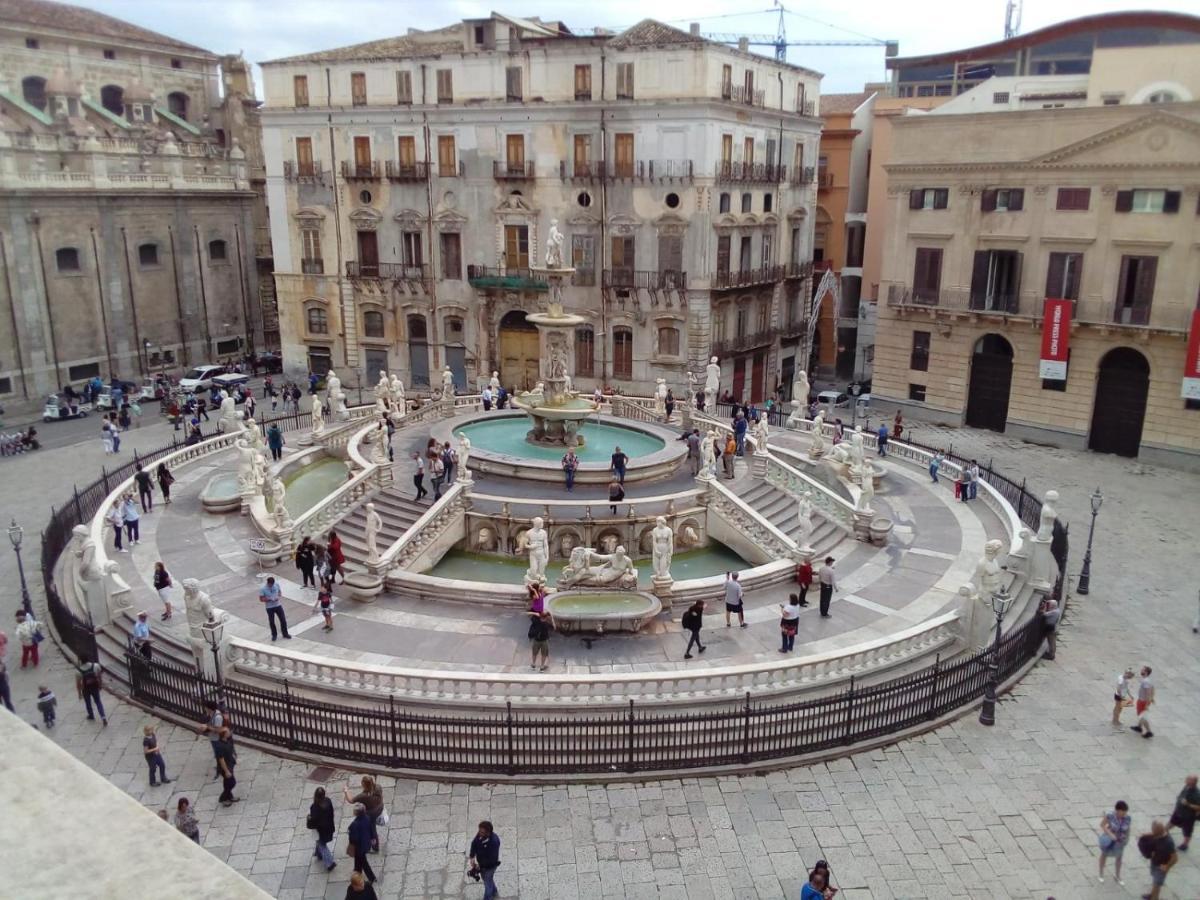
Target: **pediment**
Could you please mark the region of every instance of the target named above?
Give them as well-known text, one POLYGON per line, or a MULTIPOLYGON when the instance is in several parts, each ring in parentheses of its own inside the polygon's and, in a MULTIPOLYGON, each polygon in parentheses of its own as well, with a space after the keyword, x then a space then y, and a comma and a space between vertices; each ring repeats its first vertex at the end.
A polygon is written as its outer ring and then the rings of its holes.
POLYGON ((599 229, 602 223, 599 217, 587 212, 576 212, 566 219, 566 224, 574 228, 585 229, 599 229))
POLYGON ((609 217, 608 226, 615 234, 624 235, 633 234, 640 223, 636 218, 626 215, 618 214, 609 217))
POLYGON ((672 212, 667 212, 657 218, 654 223, 660 234, 667 235, 682 235, 686 232, 688 224, 686 220, 677 214, 672 212))
POLYGON ((348 216, 352 224, 357 228, 361 230, 373 230, 377 229, 382 219, 382 214, 373 208, 365 207, 355 208, 348 216))
POLYGON ((422 212, 412 209, 404 209, 395 214, 394 219, 403 226, 409 226, 416 228, 423 226, 426 221, 426 217, 422 212))
POLYGON ((1064 146, 1032 159, 1030 164, 1048 167, 1069 166, 1074 167, 1135 165, 1140 168, 1196 166, 1200 160, 1200 123, 1164 112, 1153 112, 1126 123, 1064 146))
POLYGON ((467 225, 468 217, 453 209, 447 209, 437 213, 434 217, 434 222, 439 231, 450 232, 460 231, 467 225))
POLYGON ((322 209, 314 207, 301 207, 294 215, 295 218, 302 221, 317 222, 325 219, 325 213, 322 209))
POLYGON ((788 213, 787 218, 793 221, 802 220, 806 218, 808 214, 806 208, 802 207, 797 207, 788 213))
POLYGON ((536 211, 529 201, 522 195, 515 193, 510 193, 504 197, 501 201, 495 208, 495 212, 499 214, 507 214, 536 215, 536 211))

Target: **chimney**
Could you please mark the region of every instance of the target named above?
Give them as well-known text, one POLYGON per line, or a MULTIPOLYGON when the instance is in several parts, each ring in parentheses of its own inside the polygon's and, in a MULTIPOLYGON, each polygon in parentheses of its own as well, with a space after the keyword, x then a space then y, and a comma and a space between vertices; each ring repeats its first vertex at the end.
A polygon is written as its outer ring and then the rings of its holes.
POLYGON ((738 38, 738 47, 739 51, 744 52, 749 52, 749 41, 747 36, 743 36, 738 38))
POLYGON ((700 37, 700 23, 696 22, 691 22, 689 28, 689 33, 693 36, 700 37))

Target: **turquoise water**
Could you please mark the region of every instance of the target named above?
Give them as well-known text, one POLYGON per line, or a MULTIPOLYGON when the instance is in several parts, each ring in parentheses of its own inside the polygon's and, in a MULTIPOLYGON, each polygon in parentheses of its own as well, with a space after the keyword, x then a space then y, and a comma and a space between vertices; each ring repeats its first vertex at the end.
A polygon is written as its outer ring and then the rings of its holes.
MULTIPOLYGON (((426 574, 446 578, 497 584, 520 585, 528 566, 527 558, 490 556, 452 549, 426 574)), ((749 564, 727 546, 713 542, 709 547, 674 554, 670 572, 674 580, 685 580, 718 575, 747 568, 749 564)), ((652 568, 650 559, 634 561, 639 573, 639 587, 650 587, 652 568)), ((563 561, 553 561, 546 566, 547 583, 555 584, 564 566, 563 561)))
POLYGON ((638 614, 647 612, 648 603, 646 598, 635 594, 619 592, 584 594, 562 596, 552 595, 549 605, 549 611, 553 614, 583 616, 601 614, 638 614))
MULTIPOLYGON (((529 419, 508 417, 476 422, 455 430, 455 434, 465 432, 474 447, 517 457, 558 462, 562 457, 566 449, 535 445, 526 441, 526 435, 532 426, 529 419)), ((650 434, 617 426, 588 422, 579 430, 585 446, 576 449, 576 454, 583 463, 608 463, 617 445, 633 460, 662 449, 665 445, 664 441, 650 434)))
POLYGON ((290 515, 294 517, 299 516, 318 503, 348 480, 348 469, 341 460, 330 458, 324 458, 303 467, 293 474, 283 478, 286 489, 285 505, 290 515))

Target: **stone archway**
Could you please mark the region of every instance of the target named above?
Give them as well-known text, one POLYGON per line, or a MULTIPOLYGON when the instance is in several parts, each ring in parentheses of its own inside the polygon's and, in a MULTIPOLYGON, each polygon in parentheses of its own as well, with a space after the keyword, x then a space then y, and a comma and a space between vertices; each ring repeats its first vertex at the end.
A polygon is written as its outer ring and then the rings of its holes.
POLYGON ((501 319, 498 330, 499 356, 499 367, 501 382, 508 389, 532 389, 540 377, 540 352, 537 328, 527 321, 525 310, 510 310, 501 319))
POLYGON ((997 334, 986 334, 976 341, 971 362, 965 424, 969 426, 1004 432, 1006 427, 1013 365, 1013 349, 1008 340, 997 334))
POLYGON ((1116 347, 1104 355, 1099 365, 1088 445, 1090 450, 1130 457, 1138 456, 1146 409, 1151 367, 1143 354, 1129 347, 1116 347))

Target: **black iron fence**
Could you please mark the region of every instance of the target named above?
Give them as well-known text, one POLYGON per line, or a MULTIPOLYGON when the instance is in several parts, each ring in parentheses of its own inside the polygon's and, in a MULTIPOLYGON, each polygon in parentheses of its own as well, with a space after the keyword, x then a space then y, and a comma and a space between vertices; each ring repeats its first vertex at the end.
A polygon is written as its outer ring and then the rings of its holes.
MULTIPOLYGON (((983 697, 992 653, 988 648, 943 666, 940 661, 919 672, 865 687, 851 681, 847 689, 828 696, 795 702, 755 701, 748 692, 743 702, 708 711, 665 711, 660 707, 640 707, 633 701, 620 710, 549 715, 512 709, 417 713, 389 698, 385 704, 354 706, 320 701, 295 693, 285 680, 280 690, 210 680, 197 668, 158 658, 149 661, 134 652, 127 655, 132 696, 141 703, 198 724, 206 719, 203 701, 220 694, 239 736, 293 751, 385 768, 501 775, 545 775, 612 772, 644 773, 758 762, 832 750, 917 727, 983 697)), ((1045 636, 1040 615, 1002 637, 997 660, 1001 682, 1018 672, 1036 654, 1045 636)))

